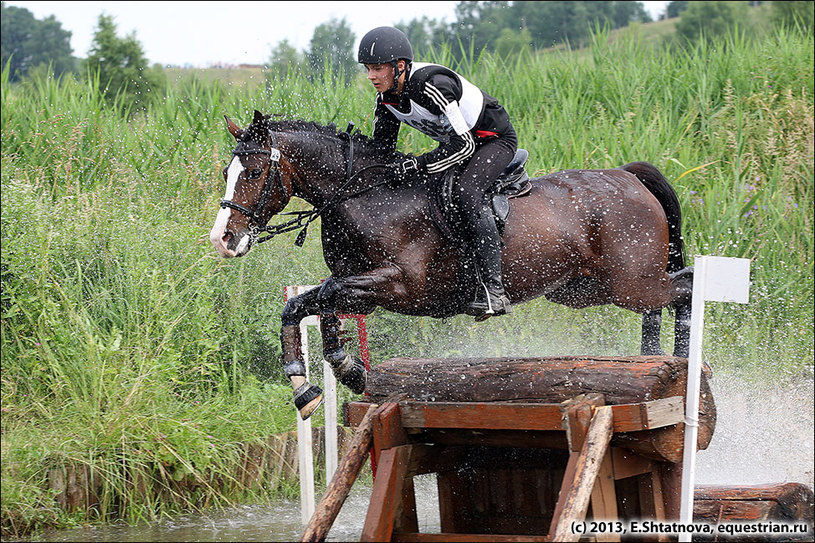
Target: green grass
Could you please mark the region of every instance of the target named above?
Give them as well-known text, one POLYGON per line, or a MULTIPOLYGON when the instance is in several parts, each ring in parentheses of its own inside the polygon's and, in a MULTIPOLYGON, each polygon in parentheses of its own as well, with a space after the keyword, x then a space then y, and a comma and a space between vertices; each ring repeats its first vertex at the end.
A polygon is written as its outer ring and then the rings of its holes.
MULTIPOLYGON (((207 238, 223 192, 221 172, 235 143, 224 127, 223 114, 245 126, 253 109, 341 126, 352 120, 365 134, 371 131, 373 92, 361 74, 346 85, 335 82, 326 71, 318 82, 295 76, 256 87, 183 76, 143 114, 124 116, 104 103, 94 82, 37 78, 14 86, 2 75, 2 376, 2 535, 93 521, 155 519, 179 509, 274 497, 282 488, 246 489, 231 483, 240 446, 292 428, 296 417, 277 358, 282 289, 288 284, 315 284, 326 276, 316 223, 302 250, 293 246, 294 233, 261 246, 244 259, 217 260, 207 238), (69 513, 55 506, 48 472, 68 466, 90 469, 99 476, 101 502, 96 511, 69 513), (154 493, 144 493, 134 480, 153 480, 154 493)), ((781 31, 751 40, 739 35, 689 48, 661 49, 635 32, 621 38, 598 32, 590 49, 576 53, 566 50, 508 60, 482 54, 456 66, 466 77, 497 97, 511 114, 522 146, 530 151, 529 173, 579 167, 606 168, 641 159, 655 164, 675 186, 682 204, 688 253, 751 258, 751 303, 746 306, 708 304, 705 351, 710 365, 766 381, 813 374, 813 37, 781 31)), ((575 311, 540 300, 516 307, 514 314, 477 325, 466 317, 438 320, 375 312, 368 321, 374 362, 393 356, 631 354, 639 352, 639 316, 611 306, 575 311)), ((407 128, 400 134, 400 148, 417 153, 432 149, 434 142, 407 128)), ((450 62, 450 53, 441 49, 430 61, 450 62)), ((672 342, 668 319, 662 336, 665 348, 672 342)))

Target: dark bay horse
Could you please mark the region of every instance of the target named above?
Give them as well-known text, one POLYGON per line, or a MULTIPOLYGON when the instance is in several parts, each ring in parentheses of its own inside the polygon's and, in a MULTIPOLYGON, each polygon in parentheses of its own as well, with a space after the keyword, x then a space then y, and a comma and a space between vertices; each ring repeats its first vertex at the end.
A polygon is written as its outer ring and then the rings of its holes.
MULTIPOLYGON (((359 394, 364 390, 366 374, 361 361, 347 354, 338 338, 340 313, 368 314, 378 306, 400 314, 445 317, 462 313, 475 292, 476 282, 461 246, 448 238, 431 218, 429 188, 439 178, 417 178, 393 187, 383 180, 383 164, 393 163, 397 158, 366 137, 303 121, 273 121, 256 111, 252 123, 243 130, 226 116, 228 131, 238 140, 232 159, 223 172, 228 187, 210 237, 218 253, 227 258, 246 255, 263 232, 277 233, 303 227, 320 214, 324 259, 332 274, 321 286, 287 301, 282 316, 281 339, 285 374, 291 379, 296 407, 306 419, 321 402, 321 389, 307 382, 300 346, 299 321, 308 315, 320 315, 324 354, 341 382, 359 394), (270 219, 283 211, 292 197, 300 197, 316 209, 284 225, 266 226, 270 219)), ((574 308, 611 304, 643 314, 641 354, 661 354, 660 335, 662 308, 671 307, 676 311, 674 356, 688 357, 692 268, 685 268, 678 197, 660 172, 648 163, 636 162, 614 169, 561 171, 533 179, 530 194, 512 200, 503 235, 503 270, 505 286, 513 304, 541 297, 574 308)))

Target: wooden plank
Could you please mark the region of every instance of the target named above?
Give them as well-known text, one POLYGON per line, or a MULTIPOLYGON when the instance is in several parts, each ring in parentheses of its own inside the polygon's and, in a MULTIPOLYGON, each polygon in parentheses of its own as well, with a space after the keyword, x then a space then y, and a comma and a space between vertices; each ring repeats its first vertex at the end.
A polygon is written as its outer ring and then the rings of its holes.
POLYGON ((365 521, 362 532, 360 541, 367 542, 390 542, 394 526, 402 505, 402 495, 404 481, 409 459, 411 446, 405 445, 383 450, 379 458, 378 471, 373 487, 365 521))
MULTIPOLYGON (((592 518, 595 520, 618 520, 617 500, 614 477, 614 471, 610 447, 603 456, 594 487, 591 493, 591 500, 592 518)), ((617 533, 600 533, 596 534, 596 541, 607 542, 620 542, 620 535, 617 533)))
POLYGON ((470 486, 466 484, 465 478, 460 471, 449 471, 437 474, 437 479, 440 525, 441 531, 447 533, 456 533, 465 531, 470 522, 469 513, 471 501, 469 495, 470 486), (464 508, 460 507, 463 502, 464 508))
POLYGON ((655 469, 659 475, 662 489, 666 520, 679 520, 679 515, 681 507, 681 486, 682 464, 674 464, 665 462, 655 463, 655 469))
POLYGON ((614 414, 614 432, 630 432, 660 428, 680 423, 684 421, 684 401, 682 396, 674 396, 669 398, 665 398, 631 404, 616 405, 612 407, 614 414))
POLYGON ((765 520, 808 521, 811 525, 815 519, 815 494, 808 486, 800 483, 776 483, 763 485, 719 486, 701 485, 694 490, 694 520, 707 520, 721 517, 725 522, 765 520))
POLYGON ((568 449, 566 434, 563 430, 557 431, 529 431, 495 430, 490 431, 447 429, 429 429, 411 436, 411 440, 422 442, 430 442, 442 445, 453 446, 519 447, 524 448, 531 448, 568 449))
POLYGON ((431 534, 419 533, 399 533, 394 535, 395 539, 402 542, 433 543, 459 542, 488 543, 494 542, 498 543, 503 542, 545 542, 549 541, 548 537, 542 536, 509 535, 497 534, 480 534, 446 533, 431 534))
POLYGON ((375 457, 377 461, 382 450, 396 446, 408 444, 408 440, 407 435, 401 421, 401 409, 398 403, 392 402, 386 402, 377 411, 373 424, 373 445, 375 457))
MULTIPOLYGON (((640 518, 661 521, 665 521, 664 497, 662 491, 661 480, 657 471, 654 471, 638 476, 638 491, 640 507, 640 518)), ((656 537, 656 541, 661 542, 667 542, 673 540, 668 534, 658 533, 656 537)))
POLYGON ((304 542, 324 541, 350 490, 360 470, 364 464, 371 444, 373 423, 377 406, 372 404, 356 431, 349 446, 348 451, 342 458, 328 487, 310 520, 300 540, 304 542))
POLYGON ((414 482, 412 477, 406 476, 403 483, 401 515, 397 517, 394 527, 394 531, 399 532, 419 532, 414 482))
POLYGON ((602 398, 595 396, 588 398, 584 396, 580 396, 563 402, 564 416, 563 425, 568 437, 570 454, 562 481, 558 497, 550 525, 549 538, 554 539, 554 531, 559 522, 568 496, 576 475, 580 454, 576 448, 576 440, 582 443, 589 424, 584 415, 586 406, 590 407, 603 404, 602 398))
POLYGON ((584 520, 593 488, 603 457, 606 453, 610 444, 613 426, 613 419, 612 410, 607 406, 602 406, 597 408, 585 437, 585 441, 576 464, 573 482, 565 499, 551 537, 553 541, 573 542, 579 540, 580 534, 572 533, 571 526, 572 522, 584 520))
MULTIPOLYGON (((528 430, 549 431, 562 429, 560 404, 493 402, 438 402, 434 403, 416 402, 401 402, 403 423, 406 428, 443 428, 528 430)), ((681 396, 663 399, 637 403, 612 406, 614 413, 614 432, 630 432, 658 428, 683 422, 683 401, 681 396)))
POLYGON ((543 431, 561 430, 561 409, 559 404, 512 403, 501 402, 497 403, 477 402, 440 402, 436 403, 414 402, 402 403, 402 421, 406 428, 447 428, 470 429, 537 430, 543 431))
POLYGON ((612 446, 611 450, 615 481, 651 472, 654 468, 654 463, 650 460, 637 455, 630 451, 612 446))

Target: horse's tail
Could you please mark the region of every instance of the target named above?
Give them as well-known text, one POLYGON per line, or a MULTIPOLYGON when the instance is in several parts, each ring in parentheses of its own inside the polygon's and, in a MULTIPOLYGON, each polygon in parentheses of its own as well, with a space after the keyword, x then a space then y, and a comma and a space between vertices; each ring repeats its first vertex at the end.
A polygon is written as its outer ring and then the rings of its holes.
POLYGON ((662 206, 667 218, 669 229, 669 255, 667 269, 667 273, 673 273, 685 268, 684 244, 681 229, 681 212, 678 198, 673 188, 657 168, 646 162, 632 162, 619 168, 635 175, 651 193, 655 196, 662 206))

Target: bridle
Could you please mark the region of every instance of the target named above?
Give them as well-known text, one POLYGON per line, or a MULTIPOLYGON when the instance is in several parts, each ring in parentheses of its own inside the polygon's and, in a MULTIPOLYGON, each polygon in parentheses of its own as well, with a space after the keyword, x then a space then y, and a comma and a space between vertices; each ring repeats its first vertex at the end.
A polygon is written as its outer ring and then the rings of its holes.
POLYGON ((255 149, 233 150, 233 156, 246 156, 258 154, 269 155, 273 165, 267 173, 256 208, 253 210, 231 200, 223 199, 220 202, 220 208, 230 208, 240 212, 249 218, 249 226, 250 232, 256 239, 261 229, 266 227, 261 215, 267 204, 275 187, 279 185, 285 197, 288 197, 288 191, 283 183, 279 165, 280 151, 273 147, 269 150, 265 149, 255 149), (273 176, 274 180, 271 184, 268 179, 273 176))
POLYGON ((364 167, 355 173, 351 172, 354 158, 353 139, 350 133, 354 123, 350 123, 347 129, 341 135, 347 136, 349 144, 345 181, 336 194, 318 209, 280 213, 280 215, 294 215, 293 219, 284 223, 268 226, 262 218, 262 214, 275 188, 279 186, 287 202, 291 197, 282 179, 280 164, 281 151, 276 147, 274 132, 269 131, 273 141, 270 150, 259 148, 232 151, 233 156, 244 156, 258 154, 269 154, 272 165, 266 176, 259 200, 254 210, 230 200, 221 199, 220 208, 230 208, 240 212, 249 218, 249 231, 253 243, 261 243, 267 241, 280 234, 302 228, 295 241, 295 245, 301 247, 305 241, 308 225, 322 214, 328 208, 340 202, 360 195, 376 187, 386 184, 388 181, 380 182, 348 195, 342 195, 348 185, 364 171, 374 168, 387 168, 386 164, 375 164, 364 167), (260 233, 268 234, 261 239, 260 233), (271 176, 273 181, 269 182, 271 176))

